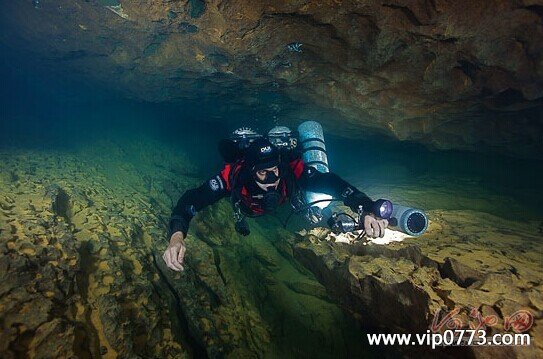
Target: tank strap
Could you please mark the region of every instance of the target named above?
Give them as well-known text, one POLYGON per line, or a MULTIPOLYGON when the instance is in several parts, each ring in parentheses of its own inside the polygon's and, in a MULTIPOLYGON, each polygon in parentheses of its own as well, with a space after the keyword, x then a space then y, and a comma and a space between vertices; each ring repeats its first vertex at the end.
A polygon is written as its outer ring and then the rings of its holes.
POLYGON ((328 168, 328 164, 322 161, 314 160, 316 161, 312 161, 305 163, 305 164, 309 166, 320 164, 326 167, 327 168, 328 168))
POLYGON ((303 153, 310 151, 318 151, 326 153, 326 149, 325 151, 322 147, 314 146, 310 146, 312 147, 307 147, 302 150, 302 154, 303 153))
POLYGON ((307 138, 300 142, 303 144, 309 142, 314 142, 312 141, 320 142, 324 144, 325 144, 324 140, 320 138, 312 137, 314 138, 307 138))

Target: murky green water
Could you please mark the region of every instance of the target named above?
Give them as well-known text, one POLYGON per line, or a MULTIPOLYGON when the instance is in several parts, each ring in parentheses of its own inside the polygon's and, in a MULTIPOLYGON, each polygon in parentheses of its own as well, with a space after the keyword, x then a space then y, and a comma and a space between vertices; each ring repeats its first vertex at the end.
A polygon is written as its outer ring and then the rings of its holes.
MULTIPOLYGON (((0 150, 4 159, 22 153, 51 155, 61 162, 64 156, 81 156, 86 164, 99 166, 101 174, 112 183, 124 183, 136 193, 141 193, 161 203, 155 208, 167 208, 181 192, 189 188, 188 184, 176 185, 174 176, 168 179, 170 187, 154 177, 161 167, 168 169, 176 166, 171 156, 162 155, 161 151, 180 154, 178 175, 194 185, 217 172, 221 164, 216 145, 219 139, 227 135, 233 124, 250 126, 255 123, 233 119, 208 118, 195 106, 149 104, 119 99, 106 92, 97 92, 95 88, 76 87, 67 79, 54 80, 28 72, 15 74, 9 71, 3 74, 9 84, 2 87, 2 115, 0 123, 0 150), (152 158, 143 160, 142 152, 133 146, 139 141, 153 144, 152 158), (153 186, 159 186, 165 195, 161 198, 153 195, 153 186)), ((491 214, 513 221, 537 221, 543 218, 541 182, 543 163, 537 160, 524 160, 492 155, 453 151, 431 151, 423 146, 374 137, 362 140, 345 140, 326 133, 331 169, 375 198, 389 198, 394 201, 428 210, 469 210, 491 214)), ((288 249, 280 242, 290 235, 283 231, 274 218, 256 221, 253 235, 245 239, 228 240, 213 248, 213 254, 221 260, 225 284, 226 300, 239 300, 234 305, 248 305, 248 311, 254 311, 269 334, 266 357, 300 356, 329 357, 338 353, 343 356, 376 355, 363 345, 361 329, 331 300, 322 286, 288 254, 288 249)), ((232 237, 229 207, 223 204, 216 216, 207 217, 206 227, 217 238, 232 237), (209 219, 221 219, 214 228, 209 219)), ((205 241, 205 231, 194 237, 205 241)), ((159 215, 167 219, 168 212, 163 209, 159 215)), ((78 179, 70 179, 69 183, 76 187, 78 179)), ((246 112, 242 118, 251 118, 246 112)), ((40 167, 39 159, 34 165, 40 167)))

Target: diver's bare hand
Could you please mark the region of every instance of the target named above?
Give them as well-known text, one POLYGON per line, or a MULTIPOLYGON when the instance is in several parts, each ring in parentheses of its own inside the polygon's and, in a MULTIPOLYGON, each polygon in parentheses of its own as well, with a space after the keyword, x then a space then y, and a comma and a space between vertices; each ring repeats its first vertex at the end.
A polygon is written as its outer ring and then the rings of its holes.
POLYGON ((370 214, 364 215, 364 227, 366 234, 370 237, 375 238, 379 237, 382 238, 388 225, 388 221, 385 219, 381 219, 375 218, 375 216, 370 214))
POLYGON ((183 264, 186 247, 184 240, 185 236, 182 232, 178 231, 171 236, 169 245, 163 255, 163 259, 168 267, 173 270, 178 271, 183 271, 184 269, 183 264))

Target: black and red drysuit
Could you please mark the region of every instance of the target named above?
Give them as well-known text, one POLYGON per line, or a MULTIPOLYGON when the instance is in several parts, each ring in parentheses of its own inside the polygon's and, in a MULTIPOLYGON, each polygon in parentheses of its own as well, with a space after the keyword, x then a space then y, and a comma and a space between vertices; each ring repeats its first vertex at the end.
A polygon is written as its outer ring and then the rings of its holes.
MULTIPOLYGON (((261 201, 266 192, 258 187, 243 162, 227 163, 220 172, 198 187, 186 191, 178 201, 172 212, 169 225, 169 235, 181 230, 186 236, 190 222, 197 212, 225 197, 231 197, 233 205, 235 202, 245 216, 257 216, 266 214, 261 201)), ((356 212, 361 204, 364 211, 370 212, 374 203, 369 197, 333 173, 322 173, 309 166, 305 166, 301 158, 297 157, 279 165, 280 179, 278 190, 280 195, 279 204, 285 203, 287 199, 302 191, 328 194, 335 198, 343 199, 344 204, 356 212)))

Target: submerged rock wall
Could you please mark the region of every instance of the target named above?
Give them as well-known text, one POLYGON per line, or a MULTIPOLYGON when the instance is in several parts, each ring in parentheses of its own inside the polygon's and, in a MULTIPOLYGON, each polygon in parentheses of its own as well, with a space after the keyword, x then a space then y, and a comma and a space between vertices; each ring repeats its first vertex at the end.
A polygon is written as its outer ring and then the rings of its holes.
MULTIPOLYGON (((165 308, 172 308, 172 313, 176 313, 173 294, 161 280, 151 250, 154 236, 159 236, 160 218, 148 197, 136 192, 131 185, 144 185, 130 181, 128 164, 98 163, 90 156, 53 152, 38 153, 22 150, 19 154, 2 152, 2 169, 0 205, 2 256, 2 293, 0 297, 2 324, 2 358, 27 356, 40 358, 51 357, 133 357, 139 355, 150 357, 184 357, 191 347, 183 342, 189 340, 189 333, 182 328, 176 315, 169 316, 165 308), (114 185, 121 178, 125 184, 114 185)), ((109 148, 111 158, 115 157, 114 148, 109 148)))
POLYGON ((543 356, 543 323, 542 252, 540 223, 514 223, 481 212, 457 211, 431 211, 431 227, 422 238, 384 245, 359 243, 351 244, 331 242, 325 230, 307 234, 294 248, 295 257, 315 274, 331 296, 346 310, 372 331, 385 332, 425 333, 429 328, 442 333, 451 324, 457 324, 459 329, 487 329, 487 339, 498 333, 528 333, 532 338, 531 346, 487 347, 471 347, 454 352, 453 348, 445 348, 440 355, 467 355, 482 358, 531 358, 543 356), (533 316, 533 325, 515 324, 519 311, 529 311, 533 316))
POLYGON ((50 0, 46 1, 2 1, 0 16, 0 44, 15 57, 6 56, 6 62, 15 67, 21 66, 20 58, 32 59, 30 64, 61 77, 90 79, 128 96, 149 101, 184 102, 206 104, 193 116, 210 121, 226 121, 230 118, 250 120, 267 127, 275 120, 293 124, 304 118, 314 118, 324 123, 328 130, 341 136, 360 137, 376 133, 389 135, 401 140, 415 140, 440 148, 465 148, 479 151, 493 150, 521 156, 541 155, 543 79, 543 2, 534 0, 452 1, 428 0, 396 1, 223 1, 219 0, 141 1, 98 0, 84 1, 50 0))
POLYGON ((110 142, 102 141, 74 150, 1 150, 0 162, 0 357, 5 358, 32 357, 129 358, 238 357, 283 357, 296 352, 318 356, 365 352, 354 325, 348 322, 314 277, 294 261, 282 239, 290 235, 261 227, 266 223, 252 224, 253 236, 241 239, 234 231, 228 203, 221 203, 200 214, 194 222, 188 239, 187 270, 180 274, 165 268, 162 257, 166 244, 166 224, 172 204, 183 191, 201 182, 201 175, 182 152, 144 138, 123 141, 117 137, 110 142))

